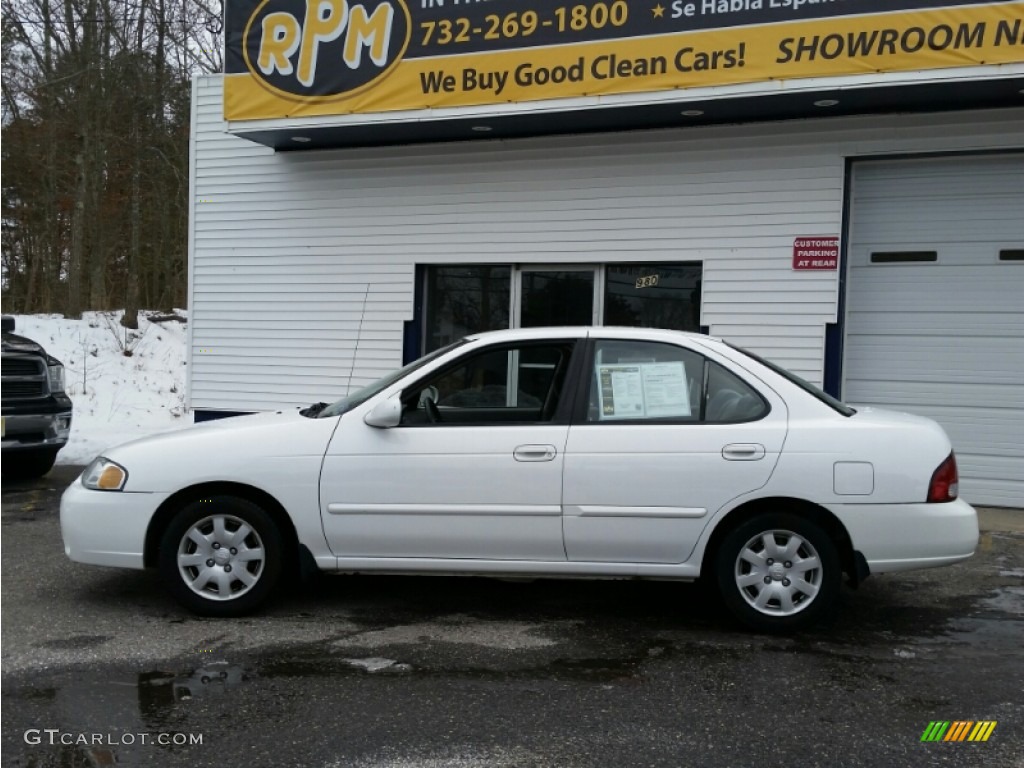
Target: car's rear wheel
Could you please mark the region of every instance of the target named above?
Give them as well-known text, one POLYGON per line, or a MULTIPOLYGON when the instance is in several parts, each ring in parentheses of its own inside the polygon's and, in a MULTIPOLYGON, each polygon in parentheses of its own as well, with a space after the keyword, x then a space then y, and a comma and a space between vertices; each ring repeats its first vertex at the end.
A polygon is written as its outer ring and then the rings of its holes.
POLYGON ((231 496, 215 496, 189 502, 174 516, 161 538, 159 554, 159 569, 170 593, 189 610, 207 616, 239 616, 253 611, 269 597, 280 581, 283 568, 283 548, 279 528, 267 511, 248 500, 231 496))
POLYGON ((760 514, 740 524, 727 534, 718 550, 715 565, 716 579, 722 599, 732 615, 745 626, 758 631, 783 632, 801 628, 821 619, 835 607, 841 586, 841 569, 837 549, 830 537, 820 526, 796 514, 760 514))

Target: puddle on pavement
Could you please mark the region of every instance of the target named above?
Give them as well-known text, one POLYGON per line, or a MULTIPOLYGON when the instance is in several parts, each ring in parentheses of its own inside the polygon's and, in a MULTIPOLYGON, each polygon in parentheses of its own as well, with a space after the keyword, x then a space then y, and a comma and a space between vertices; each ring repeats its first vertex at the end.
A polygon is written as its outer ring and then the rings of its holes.
POLYGON ((992 588, 983 596, 973 596, 957 602, 955 610, 944 612, 942 620, 919 625, 913 629, 893 632, 892 637, 900 639, 901 643, 917 648, 931 646, 964 645, 981 651, 1000 654, 1019 647, 1021 637, 1024 633, 1024 587, 1014 585, 992 588))
POLYGON ((532 656, 521 657, 517 665, 497 664, 490 666, 448 663, 431 665, 415 664, 389 657, 377 656, 354 657, 326 656, 318 652, 304 658, 293 656, 287 659, 268 659, 258 664, 258 676, 263 679, 289 679, 311 677, 366 675, 391 677, 396 675, 487 680, 567 680, 583 682, 613 682, 642 677, 643 664, 654 660, 663 661, 672 653, 672 649, 662 644, 613 656, 587 657, 559 657, 538 661, 532 656))
POLYGON ((603 658, 561 659, 556 660, 544 668, 550 678, 588 682, 618 683, 641 680, 640 669, 645 657, 615 659, 603 658))
POLYGON ((563 633, 576 627, 579 622, 567 621, 535 622, 483 620, 462 614, 453 614, 431 621, 397 625, 368 631, 355 632, 331 643, 337 649, 360 647, 374 648, 398 645, 420 645, 425 642, 458 645, 469 645, 501 651, 513 651, 545 648, 557 645, 560 641, 548 636, 553 633, 563 633))
MULTIPOLYGON (((1011 620, 980 616, 981 617, 965 617, 951 620, 944 635, 938 642, 958 644, 971 647, 974 651, 984 654, 1004 655, 1012 650, 1019 655, 1020 639, 1024 634, 1024 618, 1011 620)), ((935 643, 936 639, 926 641, 935 643)))
POLYGON ((26 701, 33 702, 51 702, 56 700, 58 689, 50 686, 45 688, 33 688, 24 690, 20 694, 20 698, 26 701))
POLYGON ((46 722, 46 728, 57 729, 57 741, 51 742, 49 733, 35 724, 26 733, 25 750, 15 760, 4 763, 29 768, 90 768, 109 765, 149 765, 156 761, 170 760, 170 764, 186 764, 189 747, 180 742, 159 743, 142 741, 143 734, 152 740, 158 734, 187 738, 196 733, 190 711, 200 700, 219 697, 253 679, 255 675, 249 667, 222 661, 212 661, 182 674, 159 670, 146 671, 131 678, 106 677, 99 680, 76 677, 60 687, 29 687, 19 690, 14 696, 20 703, 19 709, 28 722, 46 722), (64 738, 72 739, 73 743, 61 743, 64 738), (110 728, 109 723, 117 723, 117 729, 110 728), (154 757, 156 749, 163 757, 154 757))
POLYGON ((253 677, 252 672, 239 665, 234 665, 227 662, 212 662, 194 670, 191 674, 174 677, 162 672, 147 672, 139 675, 138 682, 140 709, 159 710, 164 707, 171 707, 180 702, 187 702, 196 697, 216 695, 231 687, 244 683, 253 677))
POLYGON ((982 600, 981 604, 991 610, 1024 618, 1024 587, 1009 586, 994 590, 991 596, 982 600))

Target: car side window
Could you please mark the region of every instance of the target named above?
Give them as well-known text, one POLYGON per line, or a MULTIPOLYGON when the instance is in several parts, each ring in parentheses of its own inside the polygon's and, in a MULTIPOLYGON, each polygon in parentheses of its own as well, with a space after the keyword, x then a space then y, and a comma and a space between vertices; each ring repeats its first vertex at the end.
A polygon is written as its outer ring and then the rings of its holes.
POLYGON ((672 344, 624 340, 600 340, 595 343, 592 369, 588 373, 590 379, 586 421, 592 423, 637 422, 704 423, 738 423, 760 419, 768 413, 768 405, 755 389, 733 373, 698 353, 672 344))
POLYGON ((468 356, 423 381, 403 395, 403 424, 411 425, 435 423, 448 424, 532 423, 549 421, 553 418, 560 399, 573 345, 564 341, 539 344, 525 344, 492 348, 468 356))
POLYGON ((709 361, 704 413, 704 421, 711 423, 739 423, 753 421, 763 418, 769 411, 768 405, 760 394, 739 377, 718 364, 709 361))

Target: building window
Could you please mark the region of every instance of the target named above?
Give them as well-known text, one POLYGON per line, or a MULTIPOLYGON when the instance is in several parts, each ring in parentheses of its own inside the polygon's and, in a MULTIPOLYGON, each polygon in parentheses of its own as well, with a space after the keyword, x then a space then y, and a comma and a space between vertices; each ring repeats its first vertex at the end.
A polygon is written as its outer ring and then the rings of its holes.
POLYGON ((426 269, 425 352, 430 352, 472 333, 509 328, 510 312, 511 266, 461 266, 433 266, 426 269))
POLYGON ((604 325, 663 328, 699 332, 700 326, 702 263, 681 263, 618 264, 606 266, 604 306, 604 325))
POLYGON ((438 265, 425 267, 425 303, 421 354, 437 349, 469 334, 520 326, 597 325, 660 328, 700 332, 701 293, 703 270, 702 262, 640 263, 558 265, 540 264, 508 265, 438 265))
POLYGON ((521 275, 520 308, 519 326, 524 327, 536 327, 592 325, 594 321, 594 293, 595 269, 539 270, 524 268, 521 275))

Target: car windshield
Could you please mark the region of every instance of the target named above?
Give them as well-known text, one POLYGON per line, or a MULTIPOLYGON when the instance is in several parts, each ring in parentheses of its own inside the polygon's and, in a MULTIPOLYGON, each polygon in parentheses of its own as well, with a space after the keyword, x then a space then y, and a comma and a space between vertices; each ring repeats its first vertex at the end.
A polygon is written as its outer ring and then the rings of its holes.
POLYGON ((747 350, 725 342, 731 348, 753 359, 786 379, 839 413, 848 417, 855 414, 856 410, 807 381, 787 370, 747 350))
POLYGON ((463 339, 428 354, 368 385, 323 408, 315 418, 327 418, 341 415, 364 402, 393 384, 403 377, 465 343, 467 339, 463 339))

